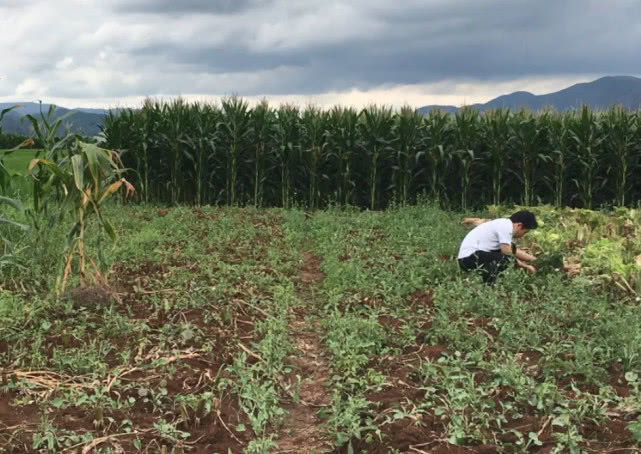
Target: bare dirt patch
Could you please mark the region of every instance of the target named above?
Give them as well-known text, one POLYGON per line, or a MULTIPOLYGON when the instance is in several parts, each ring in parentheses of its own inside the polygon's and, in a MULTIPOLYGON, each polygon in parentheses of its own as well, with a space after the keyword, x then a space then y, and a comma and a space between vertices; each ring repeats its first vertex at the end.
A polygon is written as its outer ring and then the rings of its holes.
POLYGON ((291 379, 298 375, 303 380, 298 391, 299 401, 287 403, 284 408, 288 413, 283 426, 277 437, 278 452, 294 452, 302 454, 316 454, 329 451, 329 438, 317 413, 319 409, 330 405, 330 400, 326 386, 329 376, 327 361, 323 354, 319 333, 320 329, 317 322, 308 320, 309 310, 313 305, 311 287, 322 282, 324 276, 320 269, 321 259, 306 252, 303 264, 299 270, 299 281, 297 287, 298 298, 303 302, 303 306, 294 310, 294 316, 290 323, 290 335, 296 351, 289 359, 294 368, 291 379))

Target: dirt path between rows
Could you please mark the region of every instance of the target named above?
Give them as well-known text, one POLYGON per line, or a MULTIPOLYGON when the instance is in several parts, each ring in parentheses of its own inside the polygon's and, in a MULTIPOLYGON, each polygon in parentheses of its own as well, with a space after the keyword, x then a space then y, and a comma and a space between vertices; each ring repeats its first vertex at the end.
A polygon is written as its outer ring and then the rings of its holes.
POLYGON ((320 326, 316 320, 312 320, 310 316, 314 311, 314 288, 322 282, 324 276, 320 269, 321 259, 307 252, 304 256, 304 262, 299 271, 297 286, 297 296, 303 305, 294 309, 294 316, 290 322, 290 336, 295 349, 288 361, 294 366, 291 382, 295 383, 297 373, 303 381, 300 386, 298 403, 291 402, 283 406, 288 413, 276 440, 278 446, 277 453, 317 454, 331 451, 330 438, 316 412, 330 405, 330 397, 325 385, 329 377, 327 359, 322 355, 323 350, 320 337, 320 326))

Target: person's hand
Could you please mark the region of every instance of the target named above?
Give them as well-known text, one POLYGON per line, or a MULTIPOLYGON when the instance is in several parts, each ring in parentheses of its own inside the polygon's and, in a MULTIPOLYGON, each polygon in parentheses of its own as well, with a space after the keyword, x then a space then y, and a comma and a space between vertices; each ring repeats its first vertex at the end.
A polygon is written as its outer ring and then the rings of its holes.
POLYGON ((537 270, 536 269, 534 266, 526 263, 521 260, 517 259, 516 261, 519 266, 527 270, 529 273, 534 274, 535 274, 537 270))

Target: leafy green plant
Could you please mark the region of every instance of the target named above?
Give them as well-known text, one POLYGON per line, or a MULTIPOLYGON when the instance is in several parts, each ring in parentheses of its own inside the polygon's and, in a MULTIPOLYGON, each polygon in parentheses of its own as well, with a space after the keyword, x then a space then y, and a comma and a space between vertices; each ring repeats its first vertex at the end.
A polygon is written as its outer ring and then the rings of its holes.
POLYGON ((124 170, 116 153, 91 144, 77 142, 75 151, 70 157, 57 163, 48 159, 34 158, 28 167, 31 175, 36 167, 49 174, 44 188, 56 188, 64 197, 61 203, 61 212, 71 211, 74 217, 74 224, 67 237, 63 271, 58 281, 58 295, 64 291, 74 255, 78 255, 80 276, 84 280, 86 271, 85 254, 85 228, 89 219, 93 214, 99 220, 99 224, 113 241, 116 237, 116 232, 111 222, 103 214, 101 210, 103 203, 124 185, 129 195, 134 192, 133 186, 125 179, 120 176, 124 170))

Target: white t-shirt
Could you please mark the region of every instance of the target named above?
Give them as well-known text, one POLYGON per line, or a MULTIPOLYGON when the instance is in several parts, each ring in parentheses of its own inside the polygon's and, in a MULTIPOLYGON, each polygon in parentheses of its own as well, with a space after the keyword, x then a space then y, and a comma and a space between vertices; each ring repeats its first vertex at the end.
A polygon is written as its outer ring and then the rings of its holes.
POLYGON ((465 236, 461 244, 458 255, 459 259, 467 257, 480 250, 488 252, 493 251, 500 250, 500 244, 511 244, 513 233, 513 224, 511 220, 506 218, 502 218, 486 222, 477 226, 465 236))

